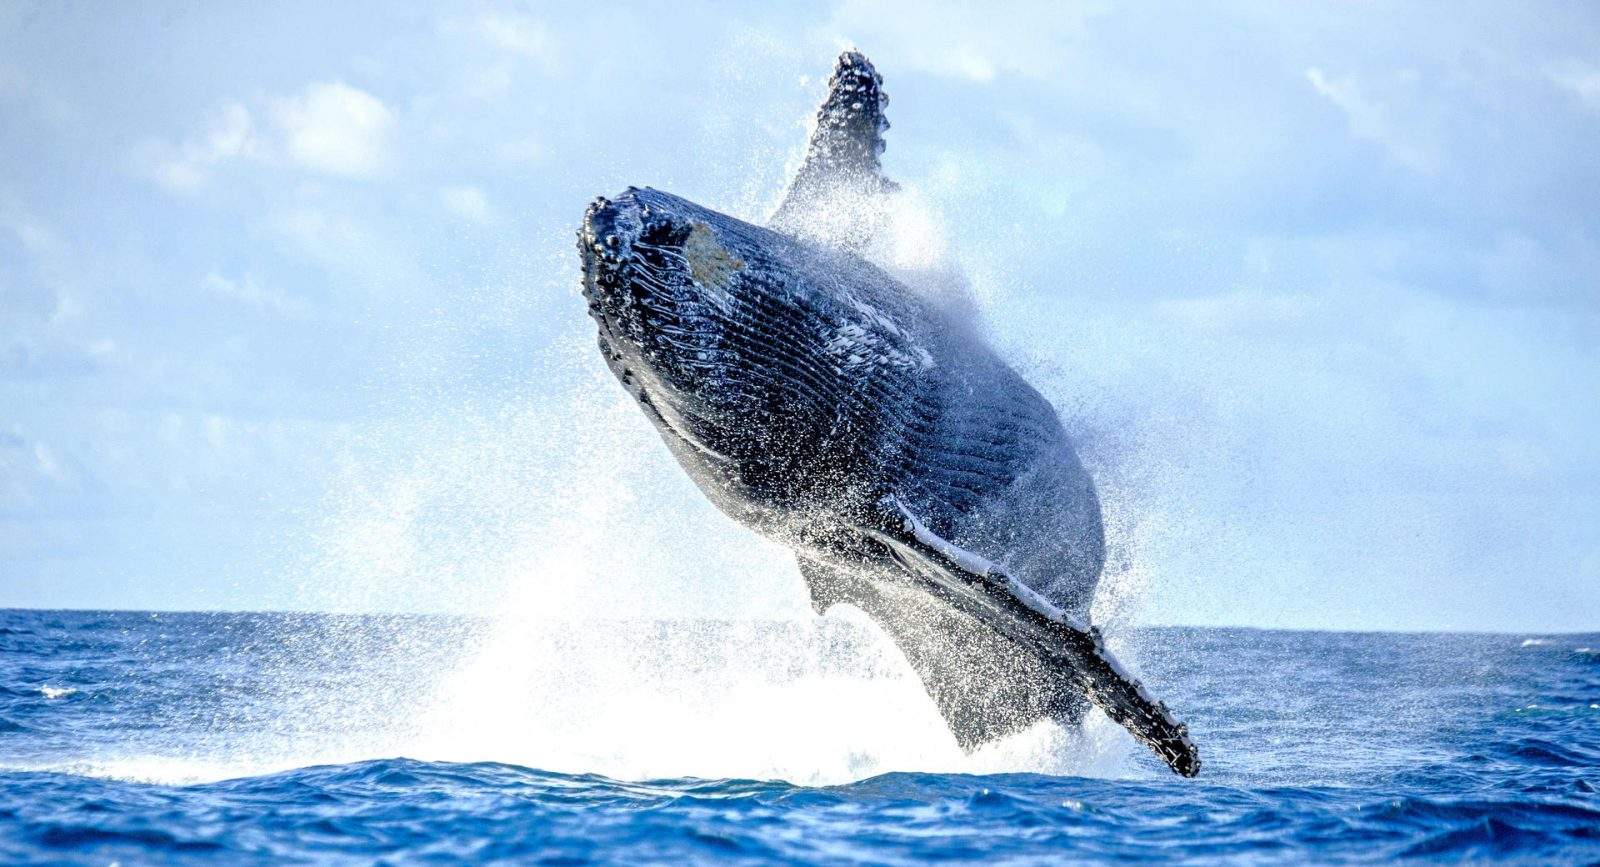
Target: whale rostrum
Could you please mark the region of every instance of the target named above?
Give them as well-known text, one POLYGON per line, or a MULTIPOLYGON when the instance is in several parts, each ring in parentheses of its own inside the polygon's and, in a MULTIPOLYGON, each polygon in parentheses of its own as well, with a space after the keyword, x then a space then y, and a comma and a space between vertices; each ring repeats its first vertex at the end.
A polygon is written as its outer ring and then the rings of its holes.
POLYGON ((578 234, 585 296, 605 362, 652 422, 679 464, 715 506, 749 528, 794 549, 815 610, 849 603, 873 618, 903 651, 962 747, 968 751, 1046 719, 1076 724, 1092 702, 1182 775, 1196 775, 1200 760, 1184 726, 1114 659, 1087 615, 1104 561, 1104 534, 1097 492, 1051 405, 973 333, 962 312, 908 287, 866 256, 899 188, 881 174, 886 97, 881 78, 862 54, 841 55, 798 173, 767 227, 753 225, 662 191, 637 187, 590 205, 578 234))

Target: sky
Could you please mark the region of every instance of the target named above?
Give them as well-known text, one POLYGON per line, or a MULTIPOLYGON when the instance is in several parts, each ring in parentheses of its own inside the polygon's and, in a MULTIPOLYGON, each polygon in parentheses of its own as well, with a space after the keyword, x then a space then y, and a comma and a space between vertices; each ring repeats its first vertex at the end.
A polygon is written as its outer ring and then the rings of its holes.
POLYGON ((989 10, 896 3, 447 5, 423 10, 364 4, 10 4, 0 5, 0 483, 0 607, 534 612, 546 616, 805 617, 809 609, 793 560, 705 505, 600 362, 578 290, 573 233, 588 200, 635 184, 659 187, 757 222, 778 202, 837 52, 856 45, 877 63, 892 99, 885 166, 926 220, 907 255, 958 261, 969 277, 991 341, 1056 404, 1103 491, 1112 553, 1095 616, 1114 621, 1301 628, 1538 631, 1600 629, 1600 76, 1600 10, 1583 3, 1027 4, 989 10))

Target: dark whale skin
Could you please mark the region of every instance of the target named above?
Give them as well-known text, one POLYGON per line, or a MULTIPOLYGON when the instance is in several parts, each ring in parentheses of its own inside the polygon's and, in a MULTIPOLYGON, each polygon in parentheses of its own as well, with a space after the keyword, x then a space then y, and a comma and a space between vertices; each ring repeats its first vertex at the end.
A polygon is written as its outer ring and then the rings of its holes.
POLYGON ((879 74, 859 51, 840 55, 801 168, 766 229, 663 192, 639 187, 590 205, 578 234, 585 296, 606 364, 637 401, 689 477, 719 509, 746 526, 793 549, 818 614, 841 602, 862 609, 897 643, 964 749, 969 751, 1045 719, 1076 724, 1092 702, 1185 777, 1198 773, 1199 755, 1182 724, 1114 659, 1086 618, 1105 557, 1099 498, 1052 406, 975 334, 967 315, 914 290, 864 258, 883 228, 897 186, 881 174, 886 97, 879 74))
POLYGON ((598 200, 586 215, 579 246, 585 263, 584 291, 607 364, 642 405, 687 473, 719 509, 757 530, 826 561, 834 524, 859 525, 883 497, 894 494, 936 534, 998 563, 1056 605, 1084 617, 1104 559, 1103 532, 1095 490, 1051 405, 948 311, 854 254, 807 244, 653 189, 631 189, 612 201, 598 200))

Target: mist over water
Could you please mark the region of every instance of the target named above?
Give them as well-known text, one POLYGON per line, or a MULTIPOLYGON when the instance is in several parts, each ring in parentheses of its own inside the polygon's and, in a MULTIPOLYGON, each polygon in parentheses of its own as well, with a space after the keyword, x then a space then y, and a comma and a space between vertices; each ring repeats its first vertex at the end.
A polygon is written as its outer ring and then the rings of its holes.
MULTIPOLYGON (((501 761, 552 770, 636 779, 667 776, 744 777, 826 785, 893 771, 1027 771, 1112 776, 1135 773, 1131 740, 1096 710, 1082 733, 1047 723, 965 756, 897 648, 864 615, 844 607, 820 618, 812 612, 792 555, 715 512, 671 459, 658 436, 601 362, 580 295, 572 237, 583 203, 573 202, 570 224, 545 225, 529 248, 563 253, 523 257, 448 300, 477 318, 526 322, 526 304, 552 310, 544 335, 508 333, 497 343, 464 351, 422 290, 396 309, 421 336, 414 351, 364 373, 384 413, 359 425, 338 455, 331 486, 304 523, 311 533, 278 567, 297 589, 295 609, 358 613, 436 611, 467 615, 446 636, 406 618, 306 620, 280 637, 295 649, 279 655, 278 725, 263 731, 220 719, 202 739, 129 743, 127 756, 106 759, 105 772, 159 780, 211 779, 319 763, 399 756, 442 761, 501 761), (363 657, 337 686, 303 685, 292 661, 323 650, 363 657), (449 371, 483 363, 510 371, 484 383, 449 371)), ((1128 378, 1083 371, 1084 354, 1116 348, 1068 344, 1049 330, 1013 330, 1003 312, 1029 282, 1003 266, 1008 248, 983 229, 989 213, 942 214, 939 202, 969 198, 947 178, 937 199, 909 181, 884 210, 884 229, 866 254, 915 291, 962 310, 975 339, 994 341, 1056 405, 1100 487, 1109 553, 1093 611, 1120 656, 1137 670, 1144 647, 1130 646, 1121 631, 1135 623, 1153 581, 1142 548, 1167 525, 1173 444, 1144 439, 1148 407, 1118 393, 1128 378), (985 262, 981 274, 969 278, 958 249, 985 262)), ((806 131, 781 100, 770 105, 735 84, 709 116, 791 128, 783 149, 749 155, 750 175, 730 170, 708 188, 676 189, 658 178, 639 178, 757 223, 764 222, 802 154, 806 131)), ((841 202, 818 220, 845 219, 869 202, 841 202)))
POLYGON ((1596 256, 1594 14, 1576 7, 1462 6, 1446 23, 1424 8, 1247 7, 1166 12, 1039 5, 1008 16, 851 3, 821 8, 782 4, 705 17, 642 6, 367 8, 122 10, 0 9, 1 144, 14 156, 0 178, 0 862, 582 859, 921 862, 933 857, 1333 861, 1425 857, 1589 862, 1600 852, 1600 636, 1594 635, 1600 354, 1596 256), (903 186, 869 255, 914 290, 949 304, 1056 406, 1099 490, 1109 549, 1092 614, 1113 648, 1191 727, 1206 763, 1198 780, 1178 780, 1095 710, 1081 732, 1046 723, 965 756, 896 646, 853 608, 815 616, 791 552, 736 525, 705 502, 601 361, 580 293, 573 234, 588 198, 648 184, 759 225, 800 163, 830 59, 852 39, 878 63, 893 99, 884 172, 903 186), (1275 628, 1483 630, 1482 634, 1288 631, 1275 628))
MULTIPOLYGON (((321 726, 264 750, 243 733, 219 732, 218 755, 198 759, 184 772, 213 777, 276 766, 403 755, 427 760, 500 761, 553 770, 635 779, 674 776, 780 779, 807 784, 838 783, 891 771, 1127 773, 1131 740, 1096 711, 1082 733, 1046 722, 970 756, 963 754, 900 651, 868 618, 848 606, 815 616, 791 554, 716 513, 672 460, 653 429, 601 363, 577 287, 577 256, 539 264, 522 280, 572 285, 557 341, 528 348, 531 378, 562 385, 555 400, 500 393, 401 396, 404 411, 359 436, 328 494, 309 559, 291 564, 304 609, 357 612, 435 610, 468 613, 446 648, 424 646, 439 636, 407 619, 308 621, 296 644, 358 645, 380 655, 341 688, 375 696, 352 706, 339 725, 321 726)), ((978 340, 980 301, 951 255, 947 223, 914 187, 893 198, 882 237, 868 254, 914 290, 967 310, 978 340)), ((1129 497, 1105 487, 1111 558, 1094 610, 1124 657, 1138 658, 1114 633, 1137 609, 1142 579, 1131 552, 1129 497)), ((685 191, 740 203, 734 210, 759 223, 770 206, 736 185, 725 191, 685 191)), ((315 718, 330 701, 325 691, 285 697, 285 714, 315 718)), ((1088 456, 1098 475, 1112 475, 1124 457, 1103 443, 1088 456)), ((151 755, 154 777, 172 771, 151 755)))
MULTIPOLYGON (((272 804, 331 797, 357 815, 390 809, 386 785, 450 792, 450 803, 492 803, 528 775, 553 778, 538 805, 580 795, 629 811, 655 797, 682 805, 706 796, 720 810, 787 802, 805 824, 812 809, 785 788, 748 796, 733 782, 698 791, 695 780, 773 780, 822 788, 864 780, 860 788, 806 790, 848 800, 828 839, 919 827, 896 809, 925 810, 941 835, 983 820, 984 852, 1038 853, 1038 841, 1002 843, 997 831, 1049 826, 1127 855, 1171 831, 1175 816, 1230 843, 1168 841, 1206 858, 1211 844, 1244 853, 1295 828, 1297 853, 1315 858, 1331 826, 1360 815, 1398 852, 1558 851, 1591 814, 1590 743, 1560 747, 1593 711, 1593 679, 1527 658, 1547 645, 1565 667, 1591 672, 1588 638, 1544 639, 1366 636, 1132 630, 1153 580, 1145 552, 1175 520, 1168 483, 1186 472, 1170 441, 1139 428, 1150 402, 1107 400, 1106 387, 1075 403, 1078 376, 1046 343, 1009 347, 1009 355, 1058 407, 1100 489, 1110 549, 1093 612, 1113 648, 1191 720, 1209 765, 1197 785, 1173 780, 1096 709, 1081 732, 1046 723, 965 756, 896 647, 866 618, 848 607, 815 617, 790 554, 738 527, 707 505, 597 358, 574 290, 571 334, 535 353, 534 373, 567 383, 561 400, 425 395, 410 400, 418 409, 365 431, 316 517, 315 555, 292 564, 305 607, 351 612, 443 610, 460 616, 219 616, 138 625, 135 650, 92 651, 118 662, 55 676, 43 667, 15 681, 31 703, 83 717, 68 740, 22 716, 28 751, 0 760, 0 773, 21 771, 187 787, 177 791, 203 813, 241 787, 262 786, 272 804), (947 776, 1012 772, 1052 774, 1073 782, 1064 790, 1045 778, 947 776), (1486 668, 1469 661, 1490 649, 1508 659, 1486 668), (138 689, 122 688, 129 660, 136 660, 138 689), (1525 670, 1554 672, 1536 693, 1525 670), (120 716, 91 725, 107 700, 120 716), (1458 722, 1476 707, 1493 723, 1458 722)), ((476 840, 506 840, 506 826, 467 807, 465 821, 484 822, 476 840)), ((900 266, 917 291, 948 292, 954 283, 900 266)), ((639 839, 666 845, 672 831, 639 831, 639 839)), ((983 307, 981 286, 956 299, 983 307)), ((141 787, 99 797, 147 797, 141 787)))
POLYGON ((0 858, 22 862, 318 861, 586 857, 620 862, 725 859, 912 863, 955 851, 968 860, 1165 857, 1303 862, 1420 856, 1588 861, 1596 850, 1600 635, 1422 635, 1167 628, 1137 632, 1154 649, 1146 668, 1185 709, 1208 758, 1199 780, 1177 779, 1140 751, 1131 758, 1092 721, 1086 743, 1042 727, 966 759, 956 755, 931 707, 871 633, 844 619, 823 624, 638 621, 545 622, 521 632, 465 617, 0 611, 0 858), (1023 765, 1052 775, 992 773, 1023 765), (859 779, 897 766, 921 769, 859 779))

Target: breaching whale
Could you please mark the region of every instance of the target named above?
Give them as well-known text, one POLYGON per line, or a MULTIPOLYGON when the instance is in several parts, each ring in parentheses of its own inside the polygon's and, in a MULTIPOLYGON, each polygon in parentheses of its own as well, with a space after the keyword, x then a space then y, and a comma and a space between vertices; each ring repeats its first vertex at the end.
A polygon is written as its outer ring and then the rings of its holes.
POLYGON ((589 206, 578 233, 583 291, 605 361, 658 430, 674 457, 713 504, 744 525, 793 549, 817 612, 842 602, 862 608, 899 645, 963 748, 969 750, 1047 718, 1076 723, 1092 701, 1185 777, 1197 774, 1200 762, 1186 729, 1108 654, 1098 630, 1085 624, 1105 553, 1098 496, 1052 406, 975 335, 960 313, 906 286, 865 257, 897 186, 881 174, 886 99, 879 76, 864 56, 849 50, 840 57, 800 169, 767 227, 756 226, 658 190, 637 187, 589 206))

